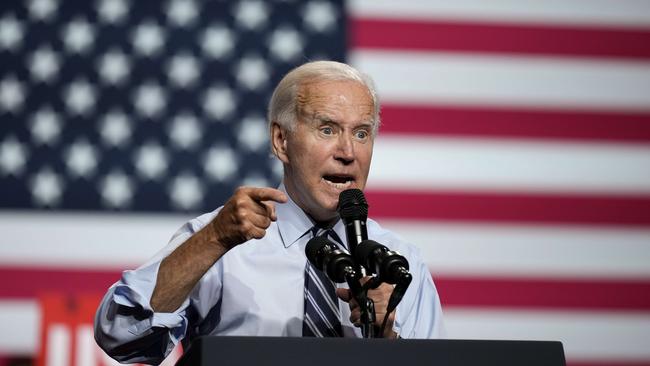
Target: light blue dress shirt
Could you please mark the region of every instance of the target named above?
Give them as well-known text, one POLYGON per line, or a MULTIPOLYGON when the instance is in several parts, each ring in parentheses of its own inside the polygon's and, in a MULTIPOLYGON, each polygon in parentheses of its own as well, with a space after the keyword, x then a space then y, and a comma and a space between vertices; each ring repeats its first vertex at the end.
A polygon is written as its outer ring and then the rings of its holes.
MULTIPOLYGON (((109 289, 97 312, 95 322, 95 337, 99 345, 110 355, 120 361, 143 362, 160 362, 181 339, 185 346, 194 338, 201 335, 278 336, 301 336, 304 311, 304 271, 307 259, 304 250, 311 235, 303 235, 315 225, 310 219, 290 198, 286 204, 276 204, 277 221, 273 222, 262 239, 249 241, 230 250, 208 270, 181 306, 174 313, 157 313, 152 310, 150 302, 161 261, 177 247, 211 221, 219 210, 199 216, 185 224, 173 237, 168 245, 148 262, 138 269, 124 272, 122 278, 109 289)), ((429 271, 421 259, 418 250, 369 218, 367 225, 369 238, 397 251, 409 260, 413 281, 397 309, 393 330, 403 338, 441 338, 444 332, 440 301, 429 271)), ((344 337, 361 337, 361 331, 349 322, 350 310, 348 304, 339 299, 344 337)), ((346 239, 344 224, 340 220, 333 228, 340 238, 346 239)))

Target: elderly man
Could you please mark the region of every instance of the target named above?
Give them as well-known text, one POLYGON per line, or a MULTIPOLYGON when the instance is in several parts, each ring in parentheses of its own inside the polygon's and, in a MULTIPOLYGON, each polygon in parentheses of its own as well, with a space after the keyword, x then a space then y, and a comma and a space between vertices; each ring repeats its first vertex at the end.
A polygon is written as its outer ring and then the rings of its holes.
MULTIPOLYGON (((320 231, 344 247, 345 230, 336 210, 340 192, 352 188, 363 189, 366 185, 379 118, 379 106, 372 82, 352 67, 338 62, 321 61, 304 64, 287 74, 275 89, 270 104, 268 117, 272 152, 284 165, 283 181, 278 189, 242 187, 220 208, 190 221, 176 233, 167 247, 150 261, 135 271, 125 271, 120 281, 110 288, 98 310, 95 323, 95 336, 101 347, 116 359, 137 362, 162 360, 178 341, 188 342, 201 335, 318 336, 360 337, 360 310, 345 285, 337 288, 309 264, 305 256, 305 244, 320 231), (320 300, 334 318, 320 319, 325 311, 317 308, 320 300), (314 294, 315 282, 321 291, 314 294)), ((369 218, 367 225, 369 238, 403 254, 410 262, 413 280, 397 310, 389 315, 383 336, 389 338, 434 338, 442 335, 442 316, 439 298, 427 268, 414 248, 369 218)), ((367 293, 374 301, 378 325, 382 322, 393 287, 386 283, 367 293)))

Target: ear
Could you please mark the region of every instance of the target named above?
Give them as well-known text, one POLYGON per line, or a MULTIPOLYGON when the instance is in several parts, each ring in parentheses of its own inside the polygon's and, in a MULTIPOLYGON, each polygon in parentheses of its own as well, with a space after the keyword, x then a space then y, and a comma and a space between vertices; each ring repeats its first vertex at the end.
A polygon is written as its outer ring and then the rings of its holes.
POLYGON ((289 132, 280 126, 277 122, 273 121, 271 127, 271 142, 273 154, 277 156, 282 162, 288 164, 287 143, 288 134, 289 132))

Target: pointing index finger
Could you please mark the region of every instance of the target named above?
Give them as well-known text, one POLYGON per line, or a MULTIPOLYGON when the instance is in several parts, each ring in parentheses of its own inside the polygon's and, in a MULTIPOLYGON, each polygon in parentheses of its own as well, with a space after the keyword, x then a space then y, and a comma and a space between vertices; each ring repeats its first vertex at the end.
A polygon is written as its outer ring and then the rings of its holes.
POLYGON ((279 190, 272 188, 264 187, 260 188, 254 187, 250 188, 249 195, 252 199, 258 202, 267 201, 272 201, 280 203, 285 203, 288 199, 287 195, 283 192, 279 190))

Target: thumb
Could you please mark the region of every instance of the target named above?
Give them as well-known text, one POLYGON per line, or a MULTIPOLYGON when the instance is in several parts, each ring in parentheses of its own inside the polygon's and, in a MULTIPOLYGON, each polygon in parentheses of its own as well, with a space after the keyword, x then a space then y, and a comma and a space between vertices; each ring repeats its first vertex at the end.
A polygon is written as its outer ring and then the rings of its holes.
POLYGON ((349 302, 351 298, 351 292, 349 289, 341 288, 337 288, 336 291, 336 295, 342 300, 346 302, 349 302))

